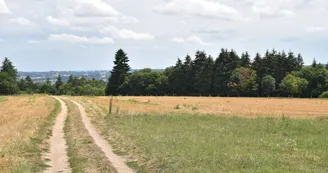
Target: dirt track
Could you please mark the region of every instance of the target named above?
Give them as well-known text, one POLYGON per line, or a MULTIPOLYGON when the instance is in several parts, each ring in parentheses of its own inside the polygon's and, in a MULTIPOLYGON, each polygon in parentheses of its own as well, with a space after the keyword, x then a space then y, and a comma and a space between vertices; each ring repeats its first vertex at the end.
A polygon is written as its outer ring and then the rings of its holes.
POLYGON ((113 153, 112 148, 106 140, 102 137, 101 137, 93 126, 90 119, 86 115, 86 113, 84 107, 80 104, 74 101, 71 101, 77 105, 81 113, 83 124, 84 122, 85 127, 96 144, 97 145, 100 147, 105 154, 109 161, 117 171, 119 173, 133 173, 134 171, 126 165, 123 159, 119 156, 113 153))
POLYGON ((43 172, 48 173, 54 173, 58 172, 65 173, 70 173, 71 171, 68 160, 66 149, 67 147, 66 142, 64 138, 64 129, 65 121, 67 117, 67 112, 68 112, 66 104, 62 100, 57 97, 53 97, 56 99, 61 103, 61 108, 62 108, 60 113, 57 117, 55 124, 53 128, 53 134, 51 138, 50 139, 50 153, 45 154, 45 158, 50 160, 49 164, 50 168, 43 172))

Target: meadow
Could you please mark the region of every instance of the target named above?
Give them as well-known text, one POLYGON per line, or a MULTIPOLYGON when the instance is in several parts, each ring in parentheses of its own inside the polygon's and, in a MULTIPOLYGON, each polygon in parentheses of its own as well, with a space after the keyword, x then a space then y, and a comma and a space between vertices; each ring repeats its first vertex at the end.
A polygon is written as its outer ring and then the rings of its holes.
POLYGON ((328 172, 328 141, 326 137, 328 133, 328 123, 326 119, 328 115, 327 100, 313 99, 237 98, 170 97, 114 97, 113 115, 108 116, 109 97, 76 97, 72 99, 79 100, 83 103, 96 126, 115 148, 117 153, 124 155, 130 159, 128 164, 140 172, 328 172))
MULTIPOLYGON (((111 145, 115 153, 126 159, 126 164, 139 173, 152 172, 193 172, 197 173, 224 172, 328 172, 328 100, 320 99, 289 99, 267 98, 171 97, 114 97, 112 115, 108 114, 109 97, 76 97, 66 96, 61 98, 66 102, 68 109, 68 117, 65 122, 64 133, 67 144, 68 161, 73 172, 117 172, 87 131, 81 119, 81 113, 71 100, 76 101, 83 105, 97 130, 111 145)), ((27 95, 23 96, 0 96, 0 172, 40 172, 46 169, 47 165, 42 155, 49 151, 48 140, 52 133, 52 129, 56 116, 61 108, 60 103, 50 96, 42 95, 27 95)))

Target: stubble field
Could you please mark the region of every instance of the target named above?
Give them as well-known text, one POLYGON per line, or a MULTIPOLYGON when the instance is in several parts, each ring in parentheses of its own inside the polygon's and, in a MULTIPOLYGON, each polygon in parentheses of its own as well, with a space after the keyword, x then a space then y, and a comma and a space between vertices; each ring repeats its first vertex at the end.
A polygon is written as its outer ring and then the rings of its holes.
POLYGON ((22 96, 0 97, 0 140, 1 138, 0 147, 0 168, 1 172, 36 172, 45 166, 41 157, 42 151, 47 145, 45 140, 51 131, 52 124, 52 120, 60 106, 56 104, 56 102, 53 98, 46 96, 39 95, 35 96, 22 96))

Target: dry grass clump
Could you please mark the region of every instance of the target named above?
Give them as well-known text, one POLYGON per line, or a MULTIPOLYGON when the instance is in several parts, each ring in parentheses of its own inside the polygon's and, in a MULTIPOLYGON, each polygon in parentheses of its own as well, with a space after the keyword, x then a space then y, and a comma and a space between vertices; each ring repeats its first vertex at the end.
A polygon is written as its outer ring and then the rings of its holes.
MULTIPOLYGON (((328 117, 328 100, 314 99, 291 99, 283 98, 285 99, 271 98, 231 98, 209 97, 114 97, 114 106, 120 107, 121 110, 127 110, 142 113, 199 113, 204 114, 227 115, 250 117, 266 116, 277 117, 281 117, 283 116, 293 118, 309 118, 328 117)), ((83 99, 92 101, 93 102, 108 107, 109 101, 109 97, 83 97, 83 99)))
MULTIPOLYGON (((35 154, 34 147, 30 147, 30 146, 39 144, 42 139, 36 138, 40 136, 39 128, 45 128, 40 126, 47 120, 50 113, 54 110, 56 101, 48 96, 38 95, 32 96, 20 96, 4 97, 6 101, 0 102, 0 140, 1 138, 0 147, 0 168, 1 172, 11 172, 15 171, 17 172, 25 170, 28 171, 28 167, 27 162, 34 160, 36 157, 31 153, 35 154)), ((43 132, 46 133, 47 131, 43 132)))

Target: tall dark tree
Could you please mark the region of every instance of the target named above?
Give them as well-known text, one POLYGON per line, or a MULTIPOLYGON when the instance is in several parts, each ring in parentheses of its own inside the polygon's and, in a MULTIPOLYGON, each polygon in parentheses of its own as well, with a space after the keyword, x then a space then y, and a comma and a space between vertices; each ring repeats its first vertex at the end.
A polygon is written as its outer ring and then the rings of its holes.
POLYGON ((17 76, 17 69, 15 69, 15 67, 12 63, 8 58, 5 58, 5 59, 2 64, 1 71, 2 72, 6 72, 12 79, 16 80, 17 76))
POLYGON ((121 49, 119 49, 116 53, 115 57, 114 66, 108 81, 107 86, 105 91, 106 95, 116 95, 123 94, 124 91, 121 91, 122 84, 124 83, 126 77, 127 77, 130 70, 130 68, 129 63, 128 65, 129 60, 126 53, 121 49))
POLYGON ((187 95, 187 96, 191 94, 192 92, 192 84, 194 75, 193 77, 192 72, 192 67, 193 61, 189 55, 188 54, 185 58, 182 68, 183 73, 182 84, 183 82, 182 91, 182 95, 187 95))
POLYGON ((8 95, 15 94, 19 91, 19 89, 16 81, 17 75, 17 71, 11 61, 7 58, 4 60, 1 67, 0 68, 0 94, 8 95))
POLYGON ((214 62, 212 58, 211 57, 207 57, 206 53, 202 51, 197 51, 195 57, 195 59, 192 66, 193 76, 194 76, 193 81, 193 90, 194 94, 207 95, 211 94, 211 89, 212 83, 211 79, 212 79, 213 68, 214 62))
POLYGON ((246 68, 250 67, 251 63, 250 58, 250 54, 249 56, 248 52, 244 53, 242 53, 240 61, 240 64, 238 64, 242 67, 246 67, 246 68))
POLYGON ((57 79, 55 83, 55 87, 58 91, 60 87, 61 86, 63 85, 63 82, 61 76, 62 75, 58 75, 57 79))
POLYGON ((252 64, 252 69, 256 71, 257 77, 257 82, 259 85, 257 94, 260 96, 261 96, 262 91, 261 91, 262 89, 262 85, 261 87, 262 81, 262 79, 265 75, 265 68, 263 60, 260 54, 258 53, 257 53, 252 64))
POLYGON ((67 83, 73 83, 74 78, 73 75, 70 75, 67 83))
POLYGON ((325 65, 325 67, 328 71, 328 61, 325 65))
POLYGON ((312 67, 316 67, 317 66, 317 62, 316 59, 313 59, 313 61, 311 65, 312 67))

